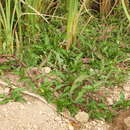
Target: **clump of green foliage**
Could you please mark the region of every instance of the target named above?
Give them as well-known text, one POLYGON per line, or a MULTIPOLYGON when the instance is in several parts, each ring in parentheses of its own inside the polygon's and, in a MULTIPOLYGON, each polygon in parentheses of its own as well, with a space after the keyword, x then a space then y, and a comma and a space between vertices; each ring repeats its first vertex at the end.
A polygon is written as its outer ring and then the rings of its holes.
MULTIPOLYGON (((26 49, 24 55, 25 59, 23 60, 30 66, 49 66, 52 70, 52 71, 49 77, 52 75, 58 77, 50 81, 47 77, 44 82, 38 90, 39 94, 45 97, 48 101, 56 104, 59 111, 63 111, 64 109, 68 109, 74 116, 80 109, 89 113, 92 118, 96 118, 100 119, 103 118, 107 120, 111 120, 114 115, 117 114, 110 110, 113 109, 127 108, 129 105, 129 101, 122 100, 112 106, 107 106, 105 98, 97 94, 99 89, 103 86, 109 87, 113 87, 118 85, 121 86, 124 81, 126 81, 129 70, 129 59, 128 61, 130 50, 129 44, 130 38, 128 37, 129 31, 127 31, 127 23, 125 23, 126 19, 125 18, 121 21, 114 17, 112 17, 103 23, 98 19, 92 20, 84 30, 82 34, 78 34, 80 45, 78 46, 74 46, 69 50, 66 51, 63 47, 62 42, 60 47, 59 43, 63 40, 64 32, 62 33, 57 29, 58 25, 56 27, 54 20, 54 25, 46 25, 42 29, 42 35, 39 41, 36 45, 33 45, 31 49, 26 49), (52 33, 55 29, 56 31, 52 33)), ((83 25, 81 23, 81 30, 83 25)), ((59 25, 60 27, 60 20, 59 25)))
POLYGON ((23 89, 21 88, 18 88, 11 90, 9 94, 8 95, 4 94, 0 94, 0 100, 1 98, 0 104, 5 104, 12 101, 19 102, 25 102, 25 100, 22 95, 22 93, 23 89))

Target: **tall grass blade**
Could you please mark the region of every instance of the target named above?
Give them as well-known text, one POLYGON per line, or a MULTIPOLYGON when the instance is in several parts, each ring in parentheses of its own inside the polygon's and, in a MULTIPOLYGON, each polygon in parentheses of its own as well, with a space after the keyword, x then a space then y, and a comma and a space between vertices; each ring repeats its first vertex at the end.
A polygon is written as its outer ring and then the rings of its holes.
POLYGON ((75 42, 76 36, 77 25, 78 21, 77 22, 78 18, 77 20, 78 6, 78 0, 69 0, 68 2, 67 0, 68 8, 68 12, 67 27, 67 44, 66 49, 68 50, 70 48, 71 44, 75 42))
POLYGON ((124 9, 125 14, 129 22, 130 22, 130 16, 128 12, 126 4, 125 5, 125 0, 121 0, 123 9, 124 9))

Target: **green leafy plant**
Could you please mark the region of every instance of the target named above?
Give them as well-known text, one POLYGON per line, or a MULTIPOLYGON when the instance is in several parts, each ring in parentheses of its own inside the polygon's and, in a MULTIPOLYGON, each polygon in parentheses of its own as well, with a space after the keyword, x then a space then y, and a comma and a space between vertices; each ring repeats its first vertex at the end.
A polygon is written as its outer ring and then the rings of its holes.
POLYGON ((122 92, 120 95, 120 100, 118 101, 114 104, 113 103, 113 107, 112 105, 113 109, 118 110, 127 109, 130 105, 130 100, 126 100, 124 94, 122 92))
POLYGON ((13 89, 10 93, 11 94, 7 95, 2 94, 0 97, 1 98, 3 99, 0 101, 0 104, 5 104, 11 101, 15 101, 16 103, 16 101, 21 102, 25 102, 25 99, 23 97, 21 92, 24 90, 21 88, 15 88, 17 89, 13 89))

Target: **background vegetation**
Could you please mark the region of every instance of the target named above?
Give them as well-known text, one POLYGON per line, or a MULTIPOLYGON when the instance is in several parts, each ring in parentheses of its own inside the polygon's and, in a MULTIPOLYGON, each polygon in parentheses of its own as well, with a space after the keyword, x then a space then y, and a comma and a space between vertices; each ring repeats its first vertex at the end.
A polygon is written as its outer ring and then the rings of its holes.
MULTIPOLYGON (((110 119, 114 114, 109 108, 104 97, 97 94, 98 90, 103 86, 108 87, 120 86, 128 77, 130 62, 130 29, 129 24, 130 20, 129 11, 129 0, 100 0, 102 1, 96 0, 92 1, 86 0, 44 0, 0 0, 0 58, 9 58, 8 62, 0 62, 0 69, 3 70, 13 71, 19 73, 23 79, 28 78, 25 73, 28 68, 36 67, 40 69, 47 66, 51 68, 51 72, 37 88, 33 87, 38 83, 33 82, 44 76, 43 74, 35 75, 31 81, 33 90, 46 98, 50 102, 57 104, 58 110, 61 111, 67 108, 73 115, 80 109, 89 113, 92 118, 101 118, 110 119), (21 61, 26 64, 26 66, 17 64, 21 61), (49 79, 53 76, 53 78, 49 79)), ((130 105, 129 101, 127 101, 123 108, 130 105)), ((123 105, 123 100, 120 101, 117 106, 123 105)), ((113 110, 116 105, 112 105, 113 110)))

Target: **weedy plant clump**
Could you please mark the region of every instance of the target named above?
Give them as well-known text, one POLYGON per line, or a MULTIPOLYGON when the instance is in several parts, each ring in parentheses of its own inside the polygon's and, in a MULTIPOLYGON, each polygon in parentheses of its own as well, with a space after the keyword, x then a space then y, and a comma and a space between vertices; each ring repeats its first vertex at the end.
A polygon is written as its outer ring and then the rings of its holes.
MULTIPOLYGON (((86 0, 81 1, 75 0, 65 0, 62 2, 58 0, 47 1, 39 0, 38 1, 32 0, 27 1, 19 0, 21 1, 14 0, 13 3, 9 0, 5 0, 7 1, 4 3, 0 1, 0 30, 0 38, 1 54, 12 55, 17 56, 22 62, 26 63, 26 67, 18 66, 11 68, 7 71, 16 71, 21 75, 23 80, 28 79, 29 83, 31 82, 33 90, 39 94, 45 97, 47 101, 56 104, 59 111, 64 111, 64 109, 68 109, 73 116, 80 110, 84 111, 89 113, 91 118, 111 120, 112 118, 118 110, 126 108, 130 106, 130 101, 126 101, 122 95, 121 96, 120 100, 111 106, 108 105, 106 101, 106 96, 99 94, 99 91, 102 87, 111 88, 118 85, 120 87, 128 78, 130 62, 129 58, 130 56, 129 18, 127 7, 123 0, 121 4, 116 5, 116 3, 109 4, 108 10, 104 10, 103 5, 106 3, 98 4, 103 7, 98 6, 97 14, 93 13, 91 2, 88 4, 86 0), (35 67, 40 68, 47 66, 50 67, 52 71, 47 76, 43 75, 36 75, 32 78, 25 76, 27 68, 35 67), (38 87, 34 87, 37 83, 42 76, 43 80, 38 87), (87 7, 90 3, 91 7, 87 7), (125 12, 124 14, 123 8, 125 12)), ((6 63, 2 63, 0 58, 0 68, 1 72, 6 69, 4 66, 8 67, 10 62, 6 63)), ((12 97, 20 98, 17 94, 12 97)))

